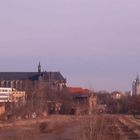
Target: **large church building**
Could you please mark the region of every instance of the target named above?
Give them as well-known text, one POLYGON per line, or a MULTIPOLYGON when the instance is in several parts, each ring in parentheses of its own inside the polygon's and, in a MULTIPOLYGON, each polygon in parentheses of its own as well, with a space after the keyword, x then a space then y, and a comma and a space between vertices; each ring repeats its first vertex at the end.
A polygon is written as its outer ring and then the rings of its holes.
POLYGON ((0 87, 5 87, 14 88, 18 90, 26 90, 27 85, 29 82, 33 84, 38 83, 49 84, 52 88, 60 90, 64 87, 66 86, 66 79, 62 76, 60 72, 51 72, 41 71, 41 67, 40 62, 38 66, 38 71, 36 72, 0 72, 0 87))

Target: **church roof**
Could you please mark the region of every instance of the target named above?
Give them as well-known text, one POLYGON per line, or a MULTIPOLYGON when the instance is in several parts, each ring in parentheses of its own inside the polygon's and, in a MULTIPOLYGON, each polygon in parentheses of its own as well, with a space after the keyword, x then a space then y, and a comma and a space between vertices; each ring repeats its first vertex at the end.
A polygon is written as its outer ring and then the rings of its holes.
MULTIPOLYGON (((39 73, 37 72, 0 72, 0 80, 25 80, 29 79, 34 80, 38 80, 39 76, 39 73)), ((45 77, 45 81, 46 80, 50 79, 59 81, 60 80, 65 80, 63 76, 62 76, 60 72, 42 72, 41 75, 45 77)))

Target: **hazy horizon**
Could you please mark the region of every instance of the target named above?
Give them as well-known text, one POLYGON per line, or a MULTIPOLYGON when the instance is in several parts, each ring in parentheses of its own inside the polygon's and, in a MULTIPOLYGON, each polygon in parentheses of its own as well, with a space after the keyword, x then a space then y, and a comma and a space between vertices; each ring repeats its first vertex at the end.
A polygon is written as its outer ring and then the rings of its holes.
POLYGON ((22 1, 18 0, 0 1, 0 20, 1 18, 0 27, 0 63, 1 67, 0 71, 37 71, 38 62, 41 61, 42 69, 48 71, 60 71, 67 79, 68 85, 85 87, 97 90, 106 90, 111 91, 116 90, 120 90, 124 91, 131 90, 131 85, 137 74, 140 74, 140 64, 139 66, 140 59, 139 55, 140 49, 140 27, 139 29, 140 21, 140 7, 139 9, 140 1, 136 0, 119 0, 115 1, 109 0, 104 1, 94 0, 76 0, 78 1, 70 0, 53 0, 49 1, 43 0, 39 1, 35 0, 26 0, 22 1))

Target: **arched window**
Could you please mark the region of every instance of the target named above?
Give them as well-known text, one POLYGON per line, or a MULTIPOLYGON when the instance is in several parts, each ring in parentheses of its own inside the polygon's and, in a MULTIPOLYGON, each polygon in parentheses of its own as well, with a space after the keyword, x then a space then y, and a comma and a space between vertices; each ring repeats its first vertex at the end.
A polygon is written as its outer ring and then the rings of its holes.
POLYGON ((6 87, 7 86, 7 82, 5 80, 4 83, 3 87, 6 87))
POLYGON ((7 83, 7 87, 11 87, 11 82, 9 80, 7 83))
POLYGON ((13 81, 13 88, 16 88, 16 81, 13 81))
POLYGON ((20 81, 16 81, 16 88, 19 89, 20 89, 20 81))
POLYGON ((24 82, 20 81, 20 89, 23 89, 23 83, 24 82))

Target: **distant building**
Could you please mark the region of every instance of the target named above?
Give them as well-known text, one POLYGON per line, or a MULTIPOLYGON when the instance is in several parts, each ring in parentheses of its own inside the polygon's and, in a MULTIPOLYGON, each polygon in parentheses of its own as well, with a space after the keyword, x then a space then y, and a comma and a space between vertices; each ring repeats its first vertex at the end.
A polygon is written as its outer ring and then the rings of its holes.
POLYGON ((24 104, 26 101, 26 92, 24 91, 18 91, 15 89, 13 89, 12 94, 12 100, 11 101, 16 103, 19 102, 20 102, 24 104))
POLYGON ((79 114, 92 114, 96 111, 95 110, 97 103, 97 96, 90 91, 90 90, 77 87, 68 87, 68 91, 73 98, 73 106, 72 108, 74 112, 72 113, 79 114))
POLYGON ((12 98, 12 88, 0 88, 0 103, 1 103, 4 102, 2 103, 11 102, 12 98))
POLYGON ((140 95, 140 80, 138 75, 135 81, 133 81, 132 86, 132 95, 140 95))
POLYGON ((15 103, 19 101, 25 102, 26 95, 25 91, 17 91, 16 89, 12 88, 6 88, 2 87, 4 88, 0 88, 0 103, 12 102, 16 102, 15 103))
POLYGON ((16 90, 21 90, 25 91, 30 88, 31 88, 30 84, 34 86, 35 85, 49 85, 50 88, 55 90, 59 90, 64 89, 62 88, 66 86, 66 79, 62 76, 60 72, 51 72, 41 71, 41 67, 40 62, 38 66, 38 71, 36 72, 0 72, 0 87, 13 88, 18 89, 16 90))
POLYGON ((118 91, 115 91, 111 93, 111 97, 114 99, 120 99, 125 95, 123 93, 118 91))
POLYGON ((80 87, 67 87, 69 93, 74 94, 78 94, 76 93, 83 94, 89 94, 91 92, 87 89, 84 89, 80 87))

